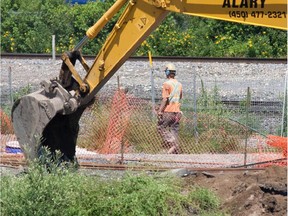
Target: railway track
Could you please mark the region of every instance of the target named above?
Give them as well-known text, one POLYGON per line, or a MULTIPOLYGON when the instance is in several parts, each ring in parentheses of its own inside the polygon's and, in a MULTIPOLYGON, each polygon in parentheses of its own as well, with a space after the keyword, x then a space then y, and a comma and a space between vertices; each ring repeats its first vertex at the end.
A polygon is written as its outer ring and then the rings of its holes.
MULTIPOLYGON (((287 64, 287 59, 285 58, 230 58, 222 57, 224 58, 206 57, 190 57, 168 56, 155 56, 154 58, 153 56, 153 61, 165 61, 165 60, 181 62, 216 62, 243 63, 259 63, 263 64, 267 63, 280 64, 287 64)), ((1 58, 18 59, 52 59, 52 55, 50 54, 44 54, 22 53, 1 53, 1 58)), ((129 58, 130 61, 136 61, 147 60, 149 56, 134 56, 129 58)), ((91 60, 95 59, 95 55, 84 55, 84 59, 91 60)), ((54 57, 58 60, 61 59, 61 55, 57 55, 54 57)))
MULTIPOLYGON (((119 163, 115 164, 104 164, 92 162, 86 162, 81 160, 81 157, 78 162, 79 162, 80 168, 90 169, 107 170, 125 170, 142 171, 146 170, 153 171, 162 171, 174 169, 184 169, 196 171, 207 171, 211 172, 226 171, 236 171, 259 170, 263 170, 263 168, 256 167, 257 165, 281 162, 287 160, 287 158, 281 158, 273 160, 270 160, 243 165, 226 167, 212 167, 208 168, 208 167, 204 168, 204 167, 200 168, 183 166, 179 165, 179 166, 161 166, 143 165, 145 164, 139 165, 127 165, 119 163)), ((22 154, 15 154, 17 155, 9 154, 4 154, 6 153, 0 155, 0 167, 9 167, 17 169, 20 166, 27 166, 27 162, 25 158, 22 154)), ((153 161, 156 162, 158 161, 153 161)))
MULTIPOLYGON (((276 107, 282 107, 283 103, 282 101, 251 101, 250 104, 250 106, 259 106, 276 107)), ((244 101, 236 100, 220 100, 219 103, 231 106, 242 106, 244 105, 244 101)), ((147 101, 151 100, 151 98, 139 98, 142 100, 147 101)), ((155 101, 158 102, 162 99, 160 98, 156 98, 155 101)), ((139 103, 139 101, 136 101, 136 103, 139 103)))
MULTIPOLYGON (((163 167, 159 166, 135 165, 115 164, 101 164, 93 162, 85 162, 80 160, 77 162, 79 162, 80 168, 90 169, 105 170, 122 170, 145 171, 143 170, 150 171, 162 171, 174 169, 184 169, 196 171, 207 171, 211 172, 228 171, 236 171, 259 170, 263 170, 263 168, 261 168, 253 167, 254 164, 248 168, 246 167, 230 167, 208 168, 189 168, 186 166, 167 166, 163 167)), ((4 155, 0 155, 0 167, 8 167, 17 169, 20 167, 25 167, 28 165, 23 155, 19 154, 15 155, 3 154, 4 155)), ((272 161, 267 161, 263 163, 267 163, 272 161)), ((280 159, 278 160, 282 160, 284 159, 280 159)))
MULTIPOLYGON (((282 114, 283 108, 283 102, 281 101, 251 101, 249 107, 249 112, 266 114, 270 113, 277 114, 282 114)), ((216 103, 218 103, 224 105, 223 109, 231 110, 235 110, 246 109, 246 105, 245 105, 244 101, 236 100, 222 100, 216 103)), ((151 98, 138 98, 144 102, 142 103, 148 103, 146 102, 151 101, 151 98)), ((183 105, 182 107, 187 109, 188 110, 192 110, 192 107, 183 105)), ((155 103, 159 104, 161 99, 159 98, 155 98, 155 103)), ((134 101, 131 101, 132 105, 133 103, 138 104, 142 102, 138 100, 134 101)), ((207 108, 207 110, 211 109, 212 108, 207 108)))
MULTIPOLYGON (((278 59, 252 58, 217 58, 207 57, 203 58, 197 57, 184 57, 162 56, 153 57, 153 61, 168 61, 166 60, 177 62, 218 62, 225 63, 223 62, 232 63, 256 63, 263 64, 267 63, 278 64, 287 64, 287 59, 282 58, 278 59)), ((252 112, 267 113, 271 112, 276 113, 282 113, 283 105, 283 101, 251 101, 249 110, 252 112)), ((2 53, 1 56, 4 59, 40 59, 47 60, 52 59, 52 54, 44 54, 22 53, 2 53)), ((226 109, 242 109, 245 105, 243 101, 235 100, 223 100, 219 103, 224 104, 226 109)), ((148 57, 130 57, 128 61, 148 61, 148 57)), ((83 56, 88 60, 93 60, 96 56, 88 55, 83 56)), ((145 101, 151 100, 150 96, 149 98, 138 98, 145 101)), ((56 55, 56 59, 60 61, 61 55, 56 55)), ((159 98, 154 98, 157 103, 159 102, 159 98)), ((139 103, 139 101, 136 102, 139 103)))
MULTIPOLYGON (((281 114, 282 112, 283 106, 283 102, 281 101, 251 101, 248 110, 250 111, 248 112, 261 113, 267 113, 271 112, 274 114, 279 113, 277 114, 281 114)), ((246 107, 244 103, 243 105, 243 101, 228 101, 224 100, 220 102, 225 105, 227 109, 235 110, 236 109, 247 109, 244 107, 246 107)))

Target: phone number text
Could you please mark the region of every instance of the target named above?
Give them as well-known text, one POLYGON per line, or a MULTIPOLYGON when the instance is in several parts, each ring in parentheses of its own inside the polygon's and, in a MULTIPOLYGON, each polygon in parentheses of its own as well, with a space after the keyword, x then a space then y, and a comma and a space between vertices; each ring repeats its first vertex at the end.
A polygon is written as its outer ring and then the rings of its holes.
POLYGON ((276 18, 286 18, 287 13, 285 12, 287 11, 253 11, 250 13, 249 13, 246 11, 229 11, 229 16, 232 18, 267 18, 275 19, 276 18))

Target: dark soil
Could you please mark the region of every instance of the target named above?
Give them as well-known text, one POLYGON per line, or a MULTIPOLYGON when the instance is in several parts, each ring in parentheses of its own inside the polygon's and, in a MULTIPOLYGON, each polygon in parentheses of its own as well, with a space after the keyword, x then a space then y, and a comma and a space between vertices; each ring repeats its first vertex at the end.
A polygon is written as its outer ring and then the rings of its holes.
POLYGON ((212 173, 212 172, 207 175, 207 173, 196 173, 196 175, 189 175, 186 179, 187 186, 192 185, 210 188, 221 200, 222 204, 221 208, 234 216, 269 216, 267 215, 283 216, 287 215, 287 167, 272 166, 263 170, 234 172, 236 171, 212 173))

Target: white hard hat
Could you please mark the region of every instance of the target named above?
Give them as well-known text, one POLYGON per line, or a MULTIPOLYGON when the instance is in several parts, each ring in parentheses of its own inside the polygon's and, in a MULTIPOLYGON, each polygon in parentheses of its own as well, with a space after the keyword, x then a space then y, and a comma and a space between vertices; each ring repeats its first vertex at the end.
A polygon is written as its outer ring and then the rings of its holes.
POLYGON ((166 65, 166 70, 175 71, 176 71, 175 66, 174 64, 170 63, 166 65))
POLYGON ((176 76, 176 69, 174 64, 170 63, 168 64, 167 64, 165 69, 165 73, 167 76, 171 74, 169 73, 174 73, 176 76))

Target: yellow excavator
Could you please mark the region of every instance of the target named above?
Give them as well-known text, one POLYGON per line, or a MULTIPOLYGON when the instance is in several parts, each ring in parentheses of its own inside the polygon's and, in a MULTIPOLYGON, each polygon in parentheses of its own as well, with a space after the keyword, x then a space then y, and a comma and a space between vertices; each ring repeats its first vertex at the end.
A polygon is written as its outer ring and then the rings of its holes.
POLYGON ((94 97, 97 93, 137 48, 161 22, 169 12, 174 12, 191 15, 259 26, 269 27, 278 29, 287 30, 287 0, 116 0, 114 4, 94 25, 87 30, 86 34, 73 50, 62 54, 62 64, 58 78, 42 82, 42 89, 21 98, 14 103, 12 110, 12 121, 16 136, 26 158, 31 160, 40 156, 42 146, 46 146, 52 151, 61 150, 64 160, 71 161, 75 160, 76 143, 79 129, 79 120, 86 107, 93 102, 94 97), (119 11, 123 11, 113 29, 90 67, 81 54, 81 48, 90 40, 94 39, 108 21, 119 11), (87 73, 85 77, 81 77, 75 68, 75 64, 78 59, 87 73))

